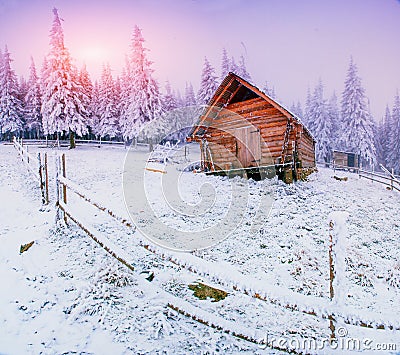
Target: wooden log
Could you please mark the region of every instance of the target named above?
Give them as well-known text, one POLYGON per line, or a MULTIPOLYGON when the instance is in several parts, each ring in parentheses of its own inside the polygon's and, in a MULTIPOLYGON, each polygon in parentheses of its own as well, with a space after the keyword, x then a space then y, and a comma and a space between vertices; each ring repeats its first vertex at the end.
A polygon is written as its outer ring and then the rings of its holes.
POLYGON ((229 107, 230 110, 234 110, 240 107, 242 107, 251 106, 255 104, 263 103, 270 104, 263 99, 264 98, 258 97, 256 98, 250 99, 248 100, 235 103, 231 103, 227 105, 227 109, 229 107))

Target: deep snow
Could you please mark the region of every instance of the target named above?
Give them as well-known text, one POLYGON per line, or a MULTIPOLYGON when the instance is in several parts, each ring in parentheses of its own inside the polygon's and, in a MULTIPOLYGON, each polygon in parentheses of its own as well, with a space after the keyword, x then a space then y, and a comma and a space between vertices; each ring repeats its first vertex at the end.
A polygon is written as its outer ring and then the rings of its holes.
MULTIPOLYGON (((217 223, 230 205, 231 184, 245 184, 246 207, 242 222, 225 240, 208 249, 196 251, 194 255, 202 258, 196 267, 210 272, 207 276, 195 275, 142 249, 139 240, 146 240, 140 234, 120 225, 94 208, 69 194, 68 205, 83 220, 125 251, 138 272, 132 274, 119 265, 76 227, 54 226, 54 208, 41 212, 39 190, 29 182, 29 174, 11 145, 0 145, 0 193, 3 202, 0 206, 0 259, 3 284, 0 300, 0 353, 56 353, 71 352, 108 353, 167 352, 171 353, 208 352, 269 352, 259 347, 207 327, 175 313, 164 305, 169 296, 158 293, 158 289, 224 319, 255 333, 290 339, 297 337, 324 339, 330 335, 327 321, 251 298, 229 287, 233 283, 257 287, 301 303, 304 295, 317 304, 329 304, 329 267, 328 263, 329 215, 332 211, 347 211, 348 240, 346 250, 346 273, 341 281, 343 298, 340 306, 343 311, 353 310, 358 315, 373 315, 376 320, 399 320, 399 237, 400 233, 399 212, 400 194, 346 172, 335 173, 349 178, 348 182, 333 180, 333 171, 322 168, 305 182, 287 185, 275 180, 258 182, 205 176, 201 174, 183 173, 181 190, 187 204, 195 203, 206 190, 201 191, 200 186, 207 184, 217 191, 212 207, 213 213, 202 213, 198 220, 188 222, 180 213, 168 213, 168 206, 155 198, 154 209, 159 218, 173 227, 201 229, 217 223), (212 284, 212 277, 217 275, 228 281, 222 288, 230 294, 225 300, 216 303, 196 300, 186 285, 200 279, 212 284), (273 208, 258 209, 267 188, 274 198, 273 208), (151 292, 139 274, 142 270, 156 273, 151 292), (19 256, 19 246, 34 240, 34 246, 19 256)), ((128 219, 123 196, 122 178, 126 151, 121 147, 103 147, 79 147, 73 151, 62 150, 67 159, 67 176, 112 210, 128 219)), ((380 342, 400 343, 400 331, 384 331, 344 325, 348 336, 380 342)), ((53 183, 54 153, 49 150, 50 179, 53 183)), ((191 261, 192 255, 177 253, 177 258, 191 261)), ((151 173, 147 179, 159 179, 158 173, 151 173)), ((167 174, 177 170, 175 165, 169 165, 167 174)), ((143 162, 144 150, 135 153, 143 162)), ((30 147, 32 152, 45 149, 30 147)), ((53 188, 50 196, 54 202, 53 188)))

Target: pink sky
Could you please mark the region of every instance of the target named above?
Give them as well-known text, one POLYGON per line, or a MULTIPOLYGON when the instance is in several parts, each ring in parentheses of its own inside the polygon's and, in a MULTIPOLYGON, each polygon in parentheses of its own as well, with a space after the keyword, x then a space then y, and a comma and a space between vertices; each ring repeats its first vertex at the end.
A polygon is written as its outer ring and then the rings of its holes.
POLYGON ((85 61, 92 78, 98 78, 103 62, 109 62, 115 75, 119 75, 124 62, 124 56, 128 52, 132 30, 135 24, 142 28, 150 58, 154 63, 155 75, 162 86, 168 78, 173 86, 183 91, 186 81, 191 81, 197 89, 204 56, 206 55, 219 72, 221 53, 223 46, 238 59, 241 54, 245 55, 248 68, 256 85, 262 87, 266 80, 274 86, 280 100, 288 105, 299 99, 303 105, 308 85, 312 89, 321 77, 325 86, 325 94, 328 98, 334 90, 340 96, 351 54, 357 63, 375 118, 380 119, 384 112, 386 104, 391 105, 396 91, 400 86, 400 46, 398 38, 400 31, 400 2, 393 0, 310 0, 306 1, 294 0, 175 0, 115 0, 111 1, 45 0, 10 0, 0 2, 0 46, 7 44, 14 60, 13 66, 17 74, 28 75, 29 57, 33 55, 38 68, 48 49, 49 32, 52 21, 52 7, 57 7, 62 18, 66 44, 79 67, 85 61))

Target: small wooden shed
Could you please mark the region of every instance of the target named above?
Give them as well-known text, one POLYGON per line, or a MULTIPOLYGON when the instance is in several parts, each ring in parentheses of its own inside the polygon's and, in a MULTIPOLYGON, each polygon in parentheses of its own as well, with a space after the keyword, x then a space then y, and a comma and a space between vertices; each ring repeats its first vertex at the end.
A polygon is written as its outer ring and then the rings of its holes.
POLYGON ((255 178, 262 178, 268 175, 276 173, 287 182, 303 178, 315 169, 315 140, 300 119, 276 101, 245 80, 233 73, 229 73, 218 88, 200 117, 199 121, 192 129, 188 137, 188 141, 196 141, 200 143, 202 168, 209 173, 229 175, 243 175, 255 178))
POLYGON ((359 154, 352 152, 348 152, 336 150, 334 150, 333 153, 333 162, 335 167, 344 168, 358 168, 359 166, 360 158, 359 154))

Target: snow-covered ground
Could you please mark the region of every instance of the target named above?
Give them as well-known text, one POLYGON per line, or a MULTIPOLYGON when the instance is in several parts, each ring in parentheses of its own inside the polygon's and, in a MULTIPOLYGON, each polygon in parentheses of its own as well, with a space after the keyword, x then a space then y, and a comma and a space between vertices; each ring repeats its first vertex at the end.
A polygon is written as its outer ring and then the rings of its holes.
MULTIPOLYGON (((193 321, 167 307, 167 300, 181 307, 192 307, 217 323, 223 321, 257 337, 281 338, 287 341, 302 339, 324 340, 330 337, 329 321, 246 296, 240 289, 250 285, 257 291, 281 297, 283 303, 313 306, 315 310, 329 304, 329 214, 334 211, 348 211, 348 238, 345 246, 346 270, 341 280, 337 312, 354 314, 385 323, 400 323, 400 256, 400 194, 346 172, 335 172, 340 176, 348 176, 348 181, 335 181, 333 171, 322 168, 305 182, 286 185, 274 179, 257 182, 181 172, 182 166, 153 164, 151 168, 165 169, 166 174, 143 170, 146 154, 144 148, 130 153, 133 164, 124 165, 127 150, 122 147, 79 147, 75 150, 60 150, 66 154, 67 177, 87 190, 88 194, 124 218, 129 218, 124 199, 128 181, 135 194, 126 203, 140 230, 135 231, 119 224, 110 217, 69 193, 68 206, 83 221, 126 253, 135 267, 133 273, 119 264, 71 222, 68 227, 54 223, 55 207, 41 208, 39 190, 29 180, 29 174, 12 146, 2 144, 0 148, 0 260, 3 285, 0 295, 0 353, 11 354, 38 353, 213 353, 276 353, 193 321), (144 233, 158 244, 184 249, 188 245, 184 239, 190 230, 196 231, 193 245, 200 247, 220 242, 211 247, 188 254, 165 250, 165 254, 201 273, 197 275, 142 248, 144 233), (198 300, 188 288, 189 284, 199 280, 229 292, 223 301, 198 300), (166 178, 174 175, 179 177, 179 195, 166 193, 169 205, 155 192, 163 175, 171 191, 173 181, 166 178), (142 209, 143 200, 135 201, 134 197, 144 177, 147 184, 150 209, 142 209), (165 232, 175 228, 185 232, 180 239, 165 232), (19 253, 19 246, 33 241, 33 245, 27 252, 19 253), (156 274, 152 283, 145 279, 149 272, 156 274)), ((400 352, 400 331, 369 329, 345 324, 339 317, 336 326, 346 333, 344 339, 357 339, 367 342, 370 350, 382 343, 395 344, 400 352)), ((50 197, 54 204, 54 151, 49 149, 50 197)), ((330 353, 334 350, 327 348, 310 352, 330 353)), ((30 147, 31 152, 46 151, 46 148, 30 147)), ((162 247, 153 247, 158 254, 163 253, 162 247)))

